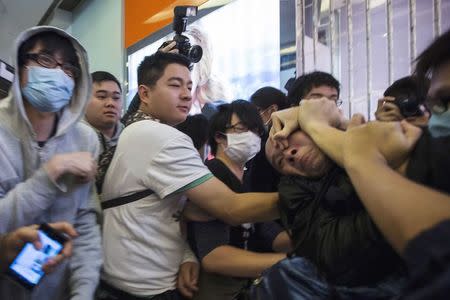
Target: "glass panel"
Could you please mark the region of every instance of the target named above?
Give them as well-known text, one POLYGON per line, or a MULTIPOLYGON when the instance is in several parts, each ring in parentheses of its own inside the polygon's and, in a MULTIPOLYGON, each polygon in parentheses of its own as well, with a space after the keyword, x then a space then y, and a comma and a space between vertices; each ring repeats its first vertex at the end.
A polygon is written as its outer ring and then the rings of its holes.
POLYGON ((388 79, 389 68, 388 70, 387 33, 386 21, 387 17, 386 6, 383 0, 378 6, 374 7, 370 10, 371 22, 370 42, 371 52, 371 97, 371 120, 375 120, 374 114, 376 110, 378 100, 383 95, 384 91, 389 84, 388 79))
POLYGON ((284 1, 280 1, 280 89, 287 92, 284 88, 285 85, 288 80, 296 75, 296 33, 295 35, 296 28, 295 23, 296 19, 295 14, 296 3, 295 0, 288 0, 284 1))
MULTIPOLYGON (((187 26, 187 34, 191 26, 198 26, 207 42, 202 41, 202 48, 206 43, 202 60, 193 67, 192 75, 194 84, 200 82, 214 81, 218 84, 207 86, 212 91, 221 91, 220 96, 212 97, 212 101, 221 100, 248 99, 250 95, 262 86, 280 87, 280 0, 265 0, 263 6, 260 0, 237 0, 217 9, 198 20, 187 26)), ((128 60, 129 91, 127 98, 129 103, 137 91, 137 81, 136 74, 138 65, 146 55, 153 54, 164 41, 171 38, 170 34, 129 55, 128 60)), ((190 112, 195 114, 199 109, 190 112)))
POLYGON ((433 28, 434 24, 433 13, 433 5, 432 1, 416 1, 416 42, 417 56, 433 41, 433 28))
POLYGON ((339 29, 337 32, 337 40, 335 43, 338 50, 337 60, 337 64, 340 66, 339 71, 335 73, 341 84, 341 90, 340 97, 343 101, 341 108, 346 116, 349 117, 349 92, 349 75, 350 75, 348 66, 349 62, 348 57, 348 26, 347 7, 344 2, 343 5, 336 10, 335 14, 339 24, 339 29))
POLYGON ((366 38, 366 25, 365 3, 358 1, 359 3, 352 4, 353 40, 353 84, 354 96, 352 100, 351 107, 352 113, 360 113, 367 116, 367 81, 366 38))
POLYGON ((279 87, 280 83, 280 10, 279 0, 266 0, 262 6, 260 0, 237 0, 211 13, 194 23, 198 25, 206 31, 209 37, 214 57, 212 62, 213 68, 222 79, 230 84, 226 85, 233 95, 230 99, 248 99, 250 95, 262 86, 270 86, 279 87))
POLYGON ((450 18, 447 16, 450 16, 450 0, 441 0, 441 34, 449 30, 450 30, 450 18))
MULTIPOLYGON (((331 4, 334 9, 336 34, 334 54, 337 66, 333 73, 341 83, 341 99, 345 101, 342 107, 345 114, 360 112, 367 117, 368 100, 367 95, 367 77, 366 20, 365 0, 353 0, 351 5, 352 9, 352 29, 351 36, 353 40, 352 54, 353 72, 349 74, 349 64, 347 4, 345 0, 332 0, 331 4), (348 101, 350 88, 354 91, 350 106, 348 101), (350 74, 353 78, 352 87, 349 86, 350 74)), ((370 17, 371 91, 371 114, 373 120, 373 113, 376 109, 378 99, 389 85, 388 78, 389 73, 387 42, 387 16, 385 0, 371 0, 370 17)), ((408 0, 392 0, 392 37, 393 49, 392 56, 393 80, 409 75, 411 62, 409 57, 410 39, 409 12, 408 0)), ((433 39, 434 17, 432 13, 433 1, 420 1, 416 0, 416 47, 418 56, 429 44, 433 39)), ((326 51, 320 52, 321 47, 329 48, 330 33, 327 27, 329 17, 324 8, 328 5, 328 0, 320 1, 320 18, 318 30, 317 61, 329 64, 331 55, 326 51)), ((312 41, 313 23, 312 1, 305 1, 305 26, 306 32, 305 43, 306 71, 310 72, 313 68, 312 41)), ((450 0, 441 0, 441 34, 450 29, 450 0)), ((317 68, 330 73, 330 68, 317 66, 317 68)))
POLYGON ((410 36, 409 33, 410 32, 409 25, 409 19, 408 0, 399 0, 395 1, 392 1, 393 17, 393 80, 395 80, 408 75, 409 71, 409 62, 410 64, 409 55, 410 36))
POLYGON ((318 41, 316 50, 317 62, 316 70, 320 70, 322 71, 331 73, 331 55, 330 57, 331 49, 331 43, 330 20, 330 13, 329 8, 330 4, 330 0, 323 0, 320 5, 317 6, 319 19, 318 17, 317 41, 318 41))

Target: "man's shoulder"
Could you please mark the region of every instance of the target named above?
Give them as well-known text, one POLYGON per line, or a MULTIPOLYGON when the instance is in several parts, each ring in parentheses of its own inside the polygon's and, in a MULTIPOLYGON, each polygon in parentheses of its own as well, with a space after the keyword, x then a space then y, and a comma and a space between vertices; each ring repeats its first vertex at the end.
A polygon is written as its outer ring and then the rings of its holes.
POLYGON ((159 140, 167 142, 169 140, 179 138, 185 135, 175 128, 171 126, 151 120, 143 120, 134 123, 125 127, 120 135, 129 138, 135 138, 142 139, 145 135, 145 137, 153 139, 155 142, 159 140))
POLYGON ((131 124, 127 126, 126 126, 124 130, 128 130, 129 132, 129 129, 140 130, 152 131, 157 130, 169 130, 174 129, 173 127, 163 123, 161 123, 157 121, 149 119, 144 119, 146 120, 140 120, 131 124))

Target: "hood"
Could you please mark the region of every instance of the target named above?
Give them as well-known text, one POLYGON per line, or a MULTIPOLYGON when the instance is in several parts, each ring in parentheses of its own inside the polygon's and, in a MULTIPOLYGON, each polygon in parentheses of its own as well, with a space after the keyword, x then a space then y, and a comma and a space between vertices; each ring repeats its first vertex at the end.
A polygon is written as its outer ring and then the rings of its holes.
POLYGON ((35 138, 36 135, 25 112, 20 86, 18 60, 18 52, 21 45, 32 36, 44 32, 54 32, 70 40, 76 51, 79 61, 81 72, 80 77, 75 85, 70 103, 58 113, 58 123, 55 137, 62 135, 84 116, 86 106, 90 98, 92 85, 89 71, 87 53, 83 46, 74 38, 63 30, 50 26, 35 26, 21 33, 16 40, 12 51, 13 55, 12 59, 13 67, 15 68, 14 79, 9 95, 4 100, 0 101, 0 122, 5 126, 10 128, 14 135, 21 137, 27 132, 35 138))

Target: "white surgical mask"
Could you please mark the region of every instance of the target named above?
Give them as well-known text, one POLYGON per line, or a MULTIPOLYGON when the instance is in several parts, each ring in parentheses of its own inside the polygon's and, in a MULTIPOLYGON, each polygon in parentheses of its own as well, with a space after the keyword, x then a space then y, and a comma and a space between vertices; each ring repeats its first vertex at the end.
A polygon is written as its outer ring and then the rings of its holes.
POLYGON ((230 133, 226 134, 227 138, 227 146, 223 152, 233 161, 239 164, 244 164, 251 159, 260 151, 261 143, 261 139, 258 135, 251 131, 240 133, 230 133))

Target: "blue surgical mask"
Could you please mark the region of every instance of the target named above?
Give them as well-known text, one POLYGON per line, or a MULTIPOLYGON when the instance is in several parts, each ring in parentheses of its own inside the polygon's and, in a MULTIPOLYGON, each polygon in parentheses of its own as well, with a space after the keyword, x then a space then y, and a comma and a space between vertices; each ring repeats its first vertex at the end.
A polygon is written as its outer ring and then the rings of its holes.
POLYGON ((74 85, 73 79, 60 69, 53 69, 35 66, 30 66, 28 69, 28 81, 25 87, 22 88, 22 94, 31 105, 39 111, 44 112, 55 112, 60 110, 70 102, 74 85))
POLYGON ((431 136, 435 137, 450 136, 450 103, 449 103, 446 111, 442 113, 438 114, 439 113, 433 113, 429 121, 428 126, 431 136))

